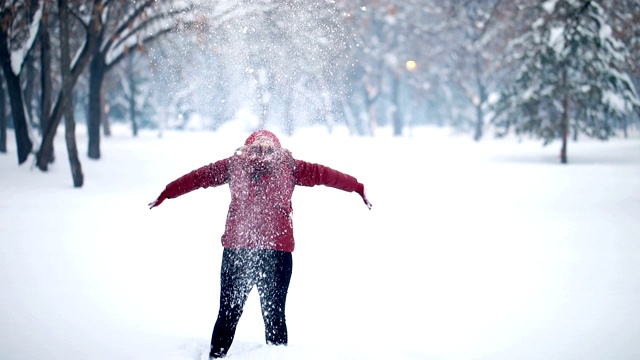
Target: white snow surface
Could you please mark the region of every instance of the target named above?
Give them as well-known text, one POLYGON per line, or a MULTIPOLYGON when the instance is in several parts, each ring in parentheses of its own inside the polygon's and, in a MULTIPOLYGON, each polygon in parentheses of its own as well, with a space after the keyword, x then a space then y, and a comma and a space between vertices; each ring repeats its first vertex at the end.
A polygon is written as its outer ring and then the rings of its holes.
MULTIPOLYGON (((326 165, 353 175, 364 183, 373 206, 370 212, 356 194, 323 187, 297 188, 293 199, 296 240, 293 274, 287 304, 289 347, 266 347, 256 290, 250 294, 228 359, 639 359, 640 354, 640 136, 603 142, 584 140, 569 143, 569 165, 559 165, 557 142, 543 148, 539 141, 487 140, 478 143, 436 128, 414 128, 411 137, 393 138, 385 127, 375 138, 350 137, 340 126, 330 136, 325 128, 306 128, 280 140, 297 158, 326 165)), ((56 140, 57 161, 47 173, 17 164, 13 134, 9 131, 9 154, 0 154, 0 343, 3 360, 43 359, 80 360, 124 359, 147 360, 206 359, 210 334, 218 311, 220 244, 229 198, 229 187, 209 188, 167 201, 151 211, 147 208, 168 182, 196 168, 232 154, 249 133, 226 127, 215 133, 207 132, 143 132, 133 139, 128 130, 116 128, 114 136, 102 140, 102 160, 90 161, 86 155, 86 137, 79 128, 78 138, 85 181, 83 189, 73 188, 62 134, 56 140)))

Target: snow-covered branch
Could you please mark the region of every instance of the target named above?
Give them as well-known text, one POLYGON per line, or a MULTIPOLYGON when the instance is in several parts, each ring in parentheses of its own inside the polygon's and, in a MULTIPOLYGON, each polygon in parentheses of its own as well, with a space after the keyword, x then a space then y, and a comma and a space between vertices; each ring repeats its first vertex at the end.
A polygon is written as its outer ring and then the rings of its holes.
MULTIPOLYGON (((146 9, 154 4, 154 0, 147 0, 141 4, 135 7, 115 29, 112 34, 104 43, 100 45, 100 51, 104 51, 106 49, 111 48, 113 44, 117 39, 121 38, 127 29, 131 27, 134 22, 146 11, 146 9)), ((107 20, 105 18, 105 25, 107 20)))
MULTIPOLYGON (((12 70, 15 75, 20 75, 25 59, 31 48, 38 33, 43 11, 44 2, 40 2, 37 10, 31 20, 30 25, 28 29, 28 37, 26 41, 25 41, 17 47, 11 50, 11 64, 12 70)), ((11 35, 9 32, 9 39, 11 39, 11 35)))
POLYGON ((134 11, 129 18, 118 27, 115 34, 111 37, 103 44, 103 49, 107 52, 105 60, 108 66, 114 63, 117 59, 121 58, 123 53, 134 46, 146 43, 165 33, 169 32, 175 29, 178 22, 177 16, 193 9, 191 5, 183 8, 170 8, 147 15, 145 12, 151 4, 147 3, 142 5, 148 7, 144 9, 139 8, 134 11), (137 18, 133 16, 137 14, 137 18))

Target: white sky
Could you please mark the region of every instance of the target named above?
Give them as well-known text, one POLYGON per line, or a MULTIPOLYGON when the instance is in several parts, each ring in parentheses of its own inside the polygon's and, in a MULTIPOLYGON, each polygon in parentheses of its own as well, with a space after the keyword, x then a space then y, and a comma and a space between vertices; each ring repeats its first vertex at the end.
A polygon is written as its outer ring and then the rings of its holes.
MULTIPOLYGON (((638 359, 640 352, 640 136, 603 142, 585 140, 569 144, 569 166, 559 165, 557 142, 543 148, 540 142, 488 139, 480 143, 433 128, 414 129, 411 137, 393 138, 386 128, 375 138, 350 138, 342 127, 329 136, 324 128, 310 128, 280 140, 297 158, 326 165, 355 176, 365 185, 374 209, 369 211, 356 194, 322 187, 295 189, 293 201, 297 247, 287 309, 290 346, 283 348, 265 347, 257 293, 252 291, 228 358, 237 359, 638 359)), ((168 182, 193 169, 232 154, 249 133, 229 126, 218 132, 166 132, 162 138, 148 131, 135 140, 123 128, 102 142, 102 161, 86 159, 86 135, 77 136, 86 183, 82 189, 73 189, 61 129, 56 144, 58 160, 47 174, 17 163, 12 131, 8 133, 10 153, 0 155, 0 343, 3 360, 24 359, 205 359, 211 330, 218 310, 220 244, 229 198, 228 187, 201 190, 166 202, 151 211, 147 208, 168 182)))

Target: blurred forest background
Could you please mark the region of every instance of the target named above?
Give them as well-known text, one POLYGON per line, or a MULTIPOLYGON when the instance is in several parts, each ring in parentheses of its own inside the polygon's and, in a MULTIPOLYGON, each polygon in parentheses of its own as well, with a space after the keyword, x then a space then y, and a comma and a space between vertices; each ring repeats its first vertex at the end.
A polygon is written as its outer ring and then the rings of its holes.
POLYGON ((636 90, 640 82, 640 3, 636 0, 512 0, 453 1, 435 0, 198 0, 190 1, 168 0, 0 0, 0 153, 7 153, 7 135, 13 133, 19 165, 30 159, 44 172, 62 150, 54 151, 53 140, 62 123, 75 186, 82 186, 83 180, 76 142, 75 123, 86 124, 89 159, 100 159, 100 138, 110 136, 110 124, 128 122, 133 137, 142 129, 216 130, 229 122, 241 122, 248 130, 276 126, 288 135, 307 125, 346 126, 353 136, 375 136, 378 127, 392 127, 394 136, 407 136, 413 127, 428 125, 450 127, 480 141, 483 137, 513 133, 539 138, 545 143, 562 139, 561 162, 567 162, 566 142, 582 135, 602 139, 618 135, 624 136, 640 127, 640 104, 636 90))

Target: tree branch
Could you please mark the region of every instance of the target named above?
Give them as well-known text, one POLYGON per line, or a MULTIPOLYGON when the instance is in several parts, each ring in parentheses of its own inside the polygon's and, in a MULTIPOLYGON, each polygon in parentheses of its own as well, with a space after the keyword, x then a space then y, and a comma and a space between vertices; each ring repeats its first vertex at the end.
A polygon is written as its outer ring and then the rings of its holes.
POLYGON ((108 51, 109 48, 111 48, 114 42, 131 24, 135 22, 138 18, 146 9, 152 5, 153 0, 147 0, 141 5, 135 9, 133 13, 129 15, 129 17, 125 19, 119 27, 113 32, 113 36, 108 40, 104 47, 105 51, 108 51))
MULTIPOLYGON (((135 35, 143 29, 155 21, 171 17, 173 15, 170 11, 166 13, 158 13, 153 16, 148 18, 140 23, 130 30, 126 36, 122 37, 115 37, 118 38, 118 42, 111 41, 110 48, 116 48, 126 42, 131 36, 135 35)), ((168 27, 172 30, 176 27, 173 25, 168 27)))
MULTIPOLYGON (((176 28, 166 28, 160 31, 159 31, 153 35, 146 38, 142 41, 142 44, 147 44, 155 40, 161 36, 174 30, 176 28)), ((112 61, 107 64, 106 63, 106 67, 105 71, 107 72, 110 70, 121 61, 128 55, 125 51, 119 54, 119 55, 112 59, 112 61)))
POLYGON ((73 9, 72 9, 68 7, 67 8, 68 13, 72 15, 72 17, 78 20, 82 25, 85 31, 88 31, 88 24, 87 24, 79 13, 73 9))
POLYGON ((478 39, 482 38, 486 32, 489 27, 495 22, 495 14, 497 13, 498 9, 502 2, 502 0, 498 0, 490 11, 489 14, 487 21, 484 25, 479 35, 478 34, 478 39))

